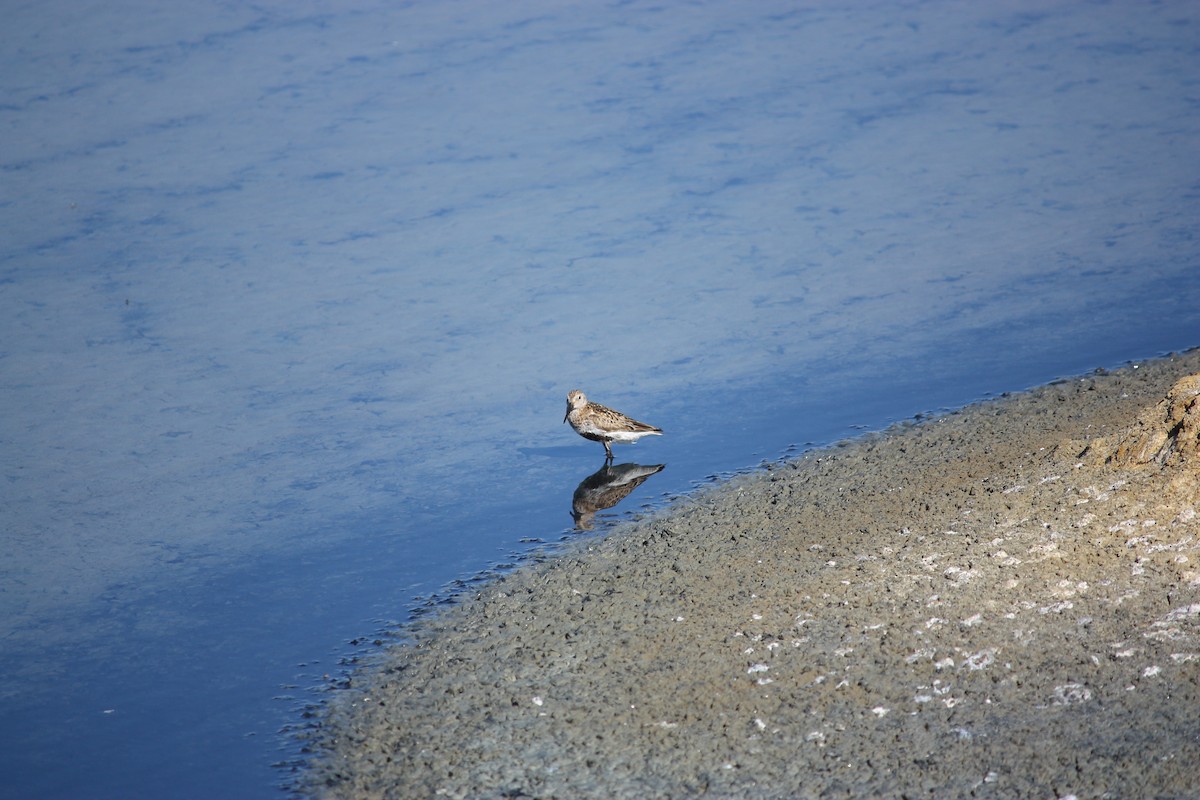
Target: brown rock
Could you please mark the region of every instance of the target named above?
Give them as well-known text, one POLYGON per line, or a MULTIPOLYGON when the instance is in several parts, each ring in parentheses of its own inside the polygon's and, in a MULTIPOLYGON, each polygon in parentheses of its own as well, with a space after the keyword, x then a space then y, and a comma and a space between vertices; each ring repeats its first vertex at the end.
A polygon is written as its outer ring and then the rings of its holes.
POLYGON ((1200 469, 1200 374, 1192 374, 1177 381, 1161 402, 1141 414, 1135 423, 1110 437, 1094 439, 1082 454, 1092 462, 1129 467, 1154 463, 1165 466, 1200 469))

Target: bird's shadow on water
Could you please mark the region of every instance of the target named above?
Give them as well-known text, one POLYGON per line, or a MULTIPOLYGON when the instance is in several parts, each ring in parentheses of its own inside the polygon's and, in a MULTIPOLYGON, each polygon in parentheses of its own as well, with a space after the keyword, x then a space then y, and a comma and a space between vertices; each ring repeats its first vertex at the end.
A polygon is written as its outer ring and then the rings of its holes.
POLYGON ((592 530, 596 524, 595 516, 598 512, 614 507, 651 476, 665 469, 665 464, 643 465, 632 463, 613 465, 606 461, 602 468, 583 479, 573 493, 571 514, 577 530, 592 530))
POLYGON ((410 619, 415 620, 441 607, 453 605, 459 601, 465 592, 478 585, 508 573, 526 564, 539 562, 553 556, 558 550, 558 546, 571 540, 574 534, 595 533, 622 518, 619 513, 598 516, 598 513, 614 507, 651 477, 664 469, 666 464, 644 465, 629 463, 614 465, 605 461, 600 469, 585 477, 573 491, 570 511, 574 524, 573 530, 563 532, 558 544, 539 536, 530 536, 520 540, 523 544, 532 546, 528 550, 512 553, 505 559, 492 565, 469 578, 455 580, 428 596, 416 598, 420 602, 408 609, 410 619))

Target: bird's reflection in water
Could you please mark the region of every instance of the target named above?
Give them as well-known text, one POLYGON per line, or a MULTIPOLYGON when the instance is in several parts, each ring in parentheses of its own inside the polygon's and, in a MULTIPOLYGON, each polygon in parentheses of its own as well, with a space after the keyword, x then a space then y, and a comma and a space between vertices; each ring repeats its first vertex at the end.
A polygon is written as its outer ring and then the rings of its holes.
POLYGON ((641 465, 629 463, 613 466, 606 463, 601 469, 583 480, 575 490, 572 500, 572 516, 575 521, 577 529, 584 530, 592 529, 596 512, 613 507, 649 478, 664 469, 665 465, 641 465))

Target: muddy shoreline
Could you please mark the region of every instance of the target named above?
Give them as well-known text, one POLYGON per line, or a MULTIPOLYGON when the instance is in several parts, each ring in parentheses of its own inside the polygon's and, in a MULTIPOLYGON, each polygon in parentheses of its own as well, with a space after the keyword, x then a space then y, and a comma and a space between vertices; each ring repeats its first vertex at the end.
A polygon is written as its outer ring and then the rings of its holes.
POLYGON ((421 621, 374 669, 356 675, 314 730, 306 790, 317 797, 611 798, 696 797, 1186 797, 1200 785, 1200 465, 1155 427, 1194 437, 1191 425, 1158 423, 1168 390, 1182 377, 1200 372, 1200 349, 1057 383, 833 447, 731 481, 658 514, 487 584, 453 609, 421 621))

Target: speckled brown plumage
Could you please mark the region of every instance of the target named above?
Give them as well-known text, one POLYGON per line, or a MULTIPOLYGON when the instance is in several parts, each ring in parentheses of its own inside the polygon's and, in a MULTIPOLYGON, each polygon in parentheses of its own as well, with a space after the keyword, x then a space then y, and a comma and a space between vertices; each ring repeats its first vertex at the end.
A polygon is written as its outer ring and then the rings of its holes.
POLYGON ((606 453, 606 460, 611 461, 613 457, 611 443, 634 443, 643 436, 652 435, 661 435, 661 429, 633 419, 608 407, 588 401, 586 396, 581 390, 573 390, 567 396, 567 411, 564 418, 578 434, 590 440, 601 442, 604 446, 606 453))

